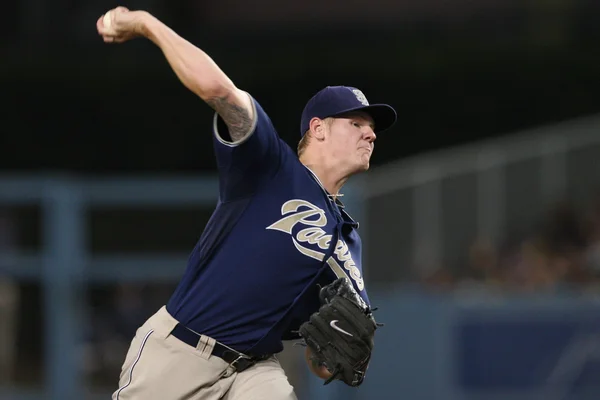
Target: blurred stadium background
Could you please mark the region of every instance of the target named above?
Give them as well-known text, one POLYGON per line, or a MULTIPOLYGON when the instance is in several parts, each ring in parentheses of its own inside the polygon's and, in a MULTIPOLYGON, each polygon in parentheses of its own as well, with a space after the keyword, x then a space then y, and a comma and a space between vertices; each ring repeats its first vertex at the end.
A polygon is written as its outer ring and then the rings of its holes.
POLYGON ((214 205, 216 190, 210 133, 211 111, 180 85, 157 49, 141 40, 117 47, 104 45, 95 33, 95 19, 117 4, 150 11, 211 55, 239 86, 253 94, 267 110, 284 140, 294 147, 298 138, 299 116, 306 100, 324 85, 346 84, 361 88, 370 100, 388 102, 399 110, 400 119, 393 132, 380 136, 370 172, 347 186, 344 200, 362 225, 368 288, 383 323, 368 379, 358 391, 335 384, 325 387, 308 375, 297 348, 286 348, 281 358, 300 399, 581 400, 600 399, 600 51, 600 3, 596 0, 453 0, 289 1, 266 0, 83 2, 25 0, 3 4, 0 50, 2 121, 0 147, 0 400, 109 398, 116 385, 121 362, 136 327, 167 300, 214 205))

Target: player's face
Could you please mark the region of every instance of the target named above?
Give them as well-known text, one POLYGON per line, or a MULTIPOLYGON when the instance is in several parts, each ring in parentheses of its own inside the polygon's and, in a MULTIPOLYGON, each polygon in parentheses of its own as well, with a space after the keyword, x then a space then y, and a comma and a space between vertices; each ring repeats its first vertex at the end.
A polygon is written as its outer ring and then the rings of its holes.
POLYGON ((373 119, 367 114, 363 112, 348 114, 342 117, 334 118, 329 128, 329 132, 331 156, 340 164, 346 168, 352 173, 354 173, 368 170, 372 153, 374 149, 374 142, 376 138, 373 119))

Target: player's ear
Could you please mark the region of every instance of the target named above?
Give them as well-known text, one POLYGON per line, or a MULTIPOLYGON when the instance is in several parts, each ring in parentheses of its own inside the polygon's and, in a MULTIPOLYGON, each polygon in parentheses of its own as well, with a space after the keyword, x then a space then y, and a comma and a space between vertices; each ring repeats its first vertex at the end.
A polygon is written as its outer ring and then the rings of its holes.
POLYGON ((323 140, 325 137, 326 124, 324 120, 317 117, 313 117, 310 121, 309 126, 310 131, 311 131, 313 137, 318 140, 323 140))

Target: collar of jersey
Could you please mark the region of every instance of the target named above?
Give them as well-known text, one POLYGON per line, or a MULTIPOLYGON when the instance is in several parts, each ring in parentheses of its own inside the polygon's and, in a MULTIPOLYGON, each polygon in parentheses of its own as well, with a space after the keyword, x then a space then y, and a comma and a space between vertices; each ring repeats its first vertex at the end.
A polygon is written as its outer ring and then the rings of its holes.
MULTIPOLYGON (((334 201, 336 205, 340 206, 340 211, 347 216, 347 217, 355 226, 358 230, 359 224, 358 222, 357 222, 346 212, 344 204, 340 201, 338 197, 335 197, 334 201)), ((334 196, 329 193, 324 187, 322 183, 318 177, 310 168, 303 164, 304 166, 309 172, 313 177, 315 180, 319 185, 323 191, 329 198, 333 198, 334 196)))
MULTIPOLYGON (((305 165, 303 164, 304 166, 317 182, 323 191, 328 197, 333 198, 334 198, 336 204, 341 207, 344 208, 344 204, 338 199, 338 197, 333 195, 327 191, 327 190, 317 175, 309 168, 305 165)), ((343 196, 342 194, 338 194, 338 196, 343 196)))
POLYGON ((333 198, 335 202, 339 207, 344 208, 344 204, 340 201, 338 197, 330 194, 324 187, 324 186, 318 177, 310 168, 303 164, 304 166, 310 173, 317 182, 321 188, 328 197, 333 198))

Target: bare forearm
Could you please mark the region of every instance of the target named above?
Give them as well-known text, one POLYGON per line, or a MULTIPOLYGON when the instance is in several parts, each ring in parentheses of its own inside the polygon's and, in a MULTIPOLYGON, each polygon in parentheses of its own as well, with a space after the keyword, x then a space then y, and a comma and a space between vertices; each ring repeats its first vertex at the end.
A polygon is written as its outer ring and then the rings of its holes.
POLYGON ((225 96, 235 88, 234 84, 212 59, 203 51, 179 35, 152 15, 146 13, 143 25, 144 35, 160 48, 171 67, 182 83, 206 102, 212 98, 225 96))
POLYGON ((249 134, 253 123, 253 109, 250 99, 247 94, 238 89, 228 77, 206 53, 180 36, 167 26, 150 14, 144 14, 143 34, 160 48, 171 67, 181 82, 190 90, 202 99, 222 117, 229 129, 229 133, 233 141, 239 141, 249 134))

